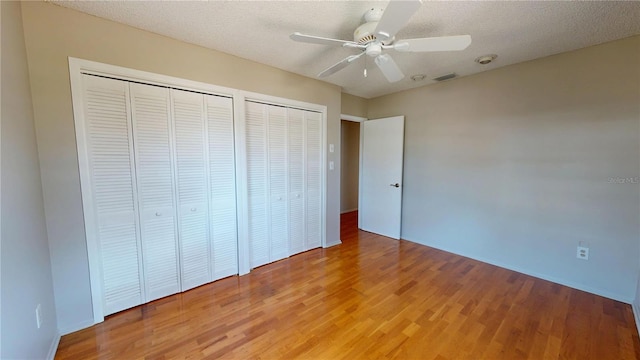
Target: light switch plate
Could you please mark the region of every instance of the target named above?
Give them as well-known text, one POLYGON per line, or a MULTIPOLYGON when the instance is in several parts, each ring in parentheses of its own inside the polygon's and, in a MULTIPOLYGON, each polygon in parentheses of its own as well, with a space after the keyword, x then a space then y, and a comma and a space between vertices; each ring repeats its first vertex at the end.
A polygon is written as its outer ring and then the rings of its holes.
POLYGON ((329 163, 329 170, 334 170, 334 163, 335 162, 331 161, 329 163))
POLYGON ((329 152, 332 153, 334 152, 334 144, 329 144, 329 152))
POLYGON ((38 329, 41 328, 42 323, 42 319, 41 304, 38 304, 35 310, 36 318, 36 324, 38 329))

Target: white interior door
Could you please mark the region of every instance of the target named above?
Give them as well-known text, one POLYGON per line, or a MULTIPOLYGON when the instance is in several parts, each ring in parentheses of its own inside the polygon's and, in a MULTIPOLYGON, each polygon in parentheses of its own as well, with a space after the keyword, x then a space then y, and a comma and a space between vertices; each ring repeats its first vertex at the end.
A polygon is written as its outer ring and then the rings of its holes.
POLYGON ((404 125, 404 115, 386 118, 369 120, 362 123, 361 130, 361 165, 359 211, 359 228, 364 230, 396 239, 400 239, 401 224, 402 179, 403 165, 404 125))
POLYGON ((207 195, 205 122, 203 106, 203 95, 198 93, 172 89, 171 93, 175 140, 175 154, 177 190, 178 230, 180 248, 181 282, 183 292, 211 281, 209 244, 207 195))
POLYGON ((321 246, 322 225, 322 187, 321 183, 322 169, 322 113, 297 109, 288 109, 288 141, 289 205, 289 253, 292 255, 321 246))
MULTIPOLYGON (((101 261, 103 298, 103 313, 107 315, 144 303, 144 291, 141 248, 137 217, 137 206, 135 190, 135 172, 132 146, 131 123, 129 104, 129 86, 127 82, 88 75, 83 75, 85 128, 84 138, 87 145, 89 176, 89 183, 83 183, 83 191, 91 191, 91 196, 83 196, 87 221, 93 221, 95 232, 87 231, 87 236, 94 236, 97 241, 101 261)), ((93 301, 100 301, 98 297, 93 301)))
POLYGON ((304 138, 305 132, 304 115, 304 111, 299 109, 288 109, 288 143, 289 197, 289 247, 290 255, 300 253, 306 250, 305 243, 305 161, 305 143, 304 138))
POLYGON ((306 145, 305 150, 306 157, 305 161, 306 183, 305 195, 306 203, 305 213, 306 227, 306 251, 321 246, 322 228, 322 168, 322 116, 319 112, 305 111, 305 141, 306 145))
POLYGON ((245 124, 246 138, 248 219, 247 233, 249 238, 250 266, 254 268, 306 250, 322 246, 322 199, 322 168, 323 164, 322 150, 323 120, 322 113, 246 101, 246 115, 245 124))
POLYGON ((171 133, 169 118, 170 114, 169 89, 155 86, 131 83, 130 88, 135 152, 136 156, 138 197, 140 213, 146 300, 148 302, 180 291, 180 276, 177 243, 173 172, 171 133))
POLYGON ((286 108, 275 106, 267 106, 268 120, 268 183, 269 193, 268 197, 269 205, 268 211, 270 216, 268 223, 270 230, 270 263, 289 256, 288 233, 287 202, 287 135, 286 131, 287 123, 287 119, 286 108))
POLYGON ((267 199, 268 189, 267 176, 268 172, 267 155, 267 125, 265 120, 267 116, 267 110, 266 105, 252 102, 246 102, 246 115, 245 124, 246 130, 247 182, 248 214, 248 231, 250 254, 250 267, 254 268, 269 263, 270 255, 270 245, 268 227, 267 199))
POLYGON ((205 106, 207 122, 209 174, 210 184, 210 213, 209 217, 211 244, 213 281, 238 273, 238 255, 236 194, 233 100, 229 98, 210 95, 205 95, 205 106))

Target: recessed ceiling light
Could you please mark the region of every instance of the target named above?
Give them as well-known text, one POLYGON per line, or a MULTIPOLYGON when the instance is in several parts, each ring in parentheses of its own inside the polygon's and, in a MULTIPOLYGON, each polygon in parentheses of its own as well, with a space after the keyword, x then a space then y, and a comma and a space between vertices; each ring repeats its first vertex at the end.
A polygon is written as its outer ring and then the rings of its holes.
POLYGON ((416 74, 409 77, 414 81, 421 81, 425 79, 426 77, 426 75, 424 74, 416 74))
POLYGON ((490 63, 497 58, 497 55, 495 54, 491 54, 487 55, 484 55, 479 57, 475 59, 475 63, 476 62, 482 65, 486 65, 490 63))

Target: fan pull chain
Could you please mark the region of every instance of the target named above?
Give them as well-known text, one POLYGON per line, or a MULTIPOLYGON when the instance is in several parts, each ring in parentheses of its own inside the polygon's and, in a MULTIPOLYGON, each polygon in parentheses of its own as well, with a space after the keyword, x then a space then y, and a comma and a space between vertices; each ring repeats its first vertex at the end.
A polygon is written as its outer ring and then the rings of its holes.
POLYGON ((367 56, 365 56, 365 60, 364 73, 364 77, 367 78, 367 56))

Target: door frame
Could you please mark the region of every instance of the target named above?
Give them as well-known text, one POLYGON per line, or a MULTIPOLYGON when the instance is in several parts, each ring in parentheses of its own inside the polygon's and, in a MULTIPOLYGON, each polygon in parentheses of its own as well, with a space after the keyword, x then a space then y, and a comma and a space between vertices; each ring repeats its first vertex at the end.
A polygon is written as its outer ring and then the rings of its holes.
POLYGON ((327 106, 246 91, 195 81, 72 57, 68 57, 73 112, 80 179, 80 187, 83 209, 83 217, 88 261, 93 319, 93 324, 82 324, 80 328, 68 329, 69 333, 104 321, 102 270, 100 250, 96 233, 96 222, 93 211, 94 205, 92 194, 91 178, 89 170, 88 145, 85 138, 86 128, 84 113, 83 84, 82 78, 83 74, 102 76, 127 81, 140 82, 148 84, 227 97, 233 99, 234 133, 234 145, 236 172, 236 197, 238 252, 238 275, 244 275, 250 272, 249 249, 249 242, 247 229, 248 219, 245 138, 245 113, 244 108, 245 100, 251 100, 275 105, 293 107, 322 113, 321 170, 321 246, 325 248, 334 244, 327 244, 326 234, 327 202, 327 106))

